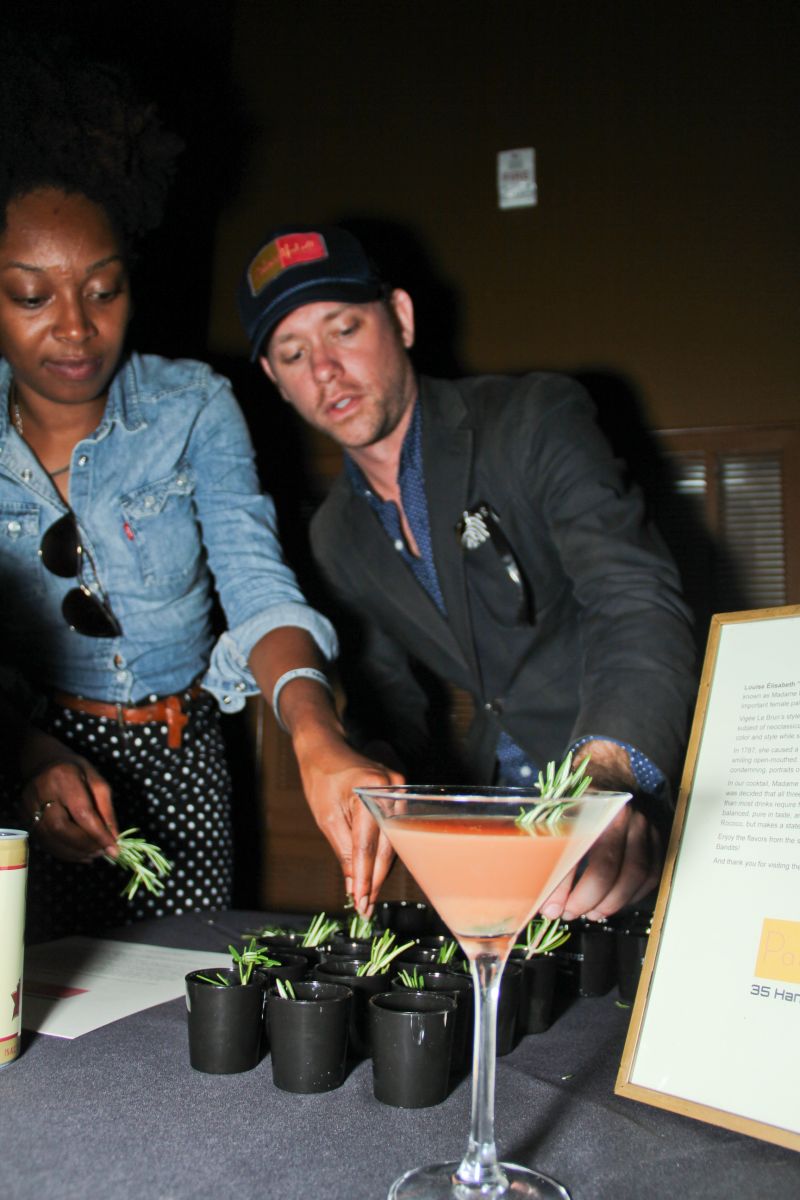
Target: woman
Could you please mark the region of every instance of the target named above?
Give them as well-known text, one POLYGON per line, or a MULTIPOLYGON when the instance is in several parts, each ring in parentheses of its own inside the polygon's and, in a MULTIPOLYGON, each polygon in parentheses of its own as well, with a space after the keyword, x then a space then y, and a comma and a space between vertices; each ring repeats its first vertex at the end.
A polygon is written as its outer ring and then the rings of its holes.
POLYGON ((246 695, 262 691, 293 739, 307 799, 341 861, 346 885, 362 911, 369 910, 391 857, 351 794, 354 784, 394 781, 399 777, 355 754, 345 743, 321 664, 335 653, 335 636, 327 621, 307 605, 278 545, 272 502, 260 493, 247 430, 228 384, 203 364, 128 353, 125 343, 131 311, 129 268, 132 245, 159 217, 176 150, 151 113, 131 101, 120 78, 105 70, 42 67, 26 62, 15 87, 7 64, 3 89, 16 111, 2 114, 3 129, 24 129, 24 138, 4 144, 0 210, 0 565, 3 655, 16 713, 37 728, 22 744, 22 810, 45 853, 31 857, 29 937, 99 931, 123 920, 230 904, 231 889, 230 790, 217 713, 241 708, 246 695), (176 863, 162 898, 139 893, 131 908, 119 898, 120 873, 98 858, 111 853, 120 828, 135 825, 176 863), (214 585, 229 625, 215 643, 211 622, 214 585))

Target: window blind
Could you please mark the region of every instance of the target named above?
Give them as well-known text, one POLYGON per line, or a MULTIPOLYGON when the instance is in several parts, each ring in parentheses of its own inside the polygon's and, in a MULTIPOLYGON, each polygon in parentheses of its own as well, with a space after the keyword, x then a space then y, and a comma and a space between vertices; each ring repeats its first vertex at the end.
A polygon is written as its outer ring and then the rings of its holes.
POLYGON ((655 518, 680 567, 686 597, 696 614, 701 642, 712 613, 776 607, 797 602, 789 582, 789 563, 799 547, 793 546, 788 532, 798 518, 792 498, 797 492, 796 432, 791 437, 784 426, 772 438, 762 429, 685 430, 658 434, 668 470, 654 498, 655 518))

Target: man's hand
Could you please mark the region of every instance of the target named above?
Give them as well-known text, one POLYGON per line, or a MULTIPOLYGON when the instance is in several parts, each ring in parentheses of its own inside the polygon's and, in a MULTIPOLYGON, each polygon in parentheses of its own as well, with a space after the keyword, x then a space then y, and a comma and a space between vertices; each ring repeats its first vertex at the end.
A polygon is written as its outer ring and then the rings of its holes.
POLYGON ((45 733, 33 729, 26 739, 21 756, 23 777, 29 777, 21 793, 20 809, 30 828, 46 850, 55 857, 64 861, 87 862, 104 853, 116 858, 118 829, 109 785, 88 761, 45 733))
POLYGON ((662 861, 662 848, 658 833, 642 812, 637 811, 628 804, 617 815, 588 853, 584 870, 577 882, 575 870, 565 878, 542 906, 541 914, 549 918, 560 916, 566 921, 584 915, 593 920, 607 919, 625 905, 634 903, 650 893, 659 881, 662 861))
POLYGON ((347 894, 352 895, 357 911, 363 916, 371 915, 377 896, 393 860, 392 848, 354 791, 355 787, 386 786, 404 782, 402 775, 357 753, 335 732, 316 730, 312 737, 298 736, 294 745, 306 798, 316 822, 337 855, 344 877, 347 894))
MULTIPOLYGON (((541 914, 547 918, 560 917, 568 921, 584 915, 593 920, 607 919, 625 905, 637 902, 651 892, 658 882, 663 861, 664 848, 658 831, 643 813, 628 802, 594 844, 585 859, 585 868, 576 882, 576 871, 571 872, 551 894, 541 909, 541 914)), ((575 755, 575 766, 587 756, 591 759, 588 769, 593 787, 605 790, 635 791, 636 785, 626 750, 612 743, 598 740, 582 745, 575 755)))
MULTIPOLYGON (((362 916, 369 916, 393 858, 393 851, 353 789, 357 786, 386 786, 403 782, 403 775, 354 751, 345 740, 343 727, 328 691, 312 678, 298 676, 285 683, 279 694, 280 719, 291 738, 307 801, 317 824, 335 851, 344 876, 345 887, 362 916)), ((248 662, 263 694, 270 701, 277 682, 287 672, 307 666, 318 671, 321 665, 314 642, 306 630, 288 625, 271 630, 253 647, 248 662)))

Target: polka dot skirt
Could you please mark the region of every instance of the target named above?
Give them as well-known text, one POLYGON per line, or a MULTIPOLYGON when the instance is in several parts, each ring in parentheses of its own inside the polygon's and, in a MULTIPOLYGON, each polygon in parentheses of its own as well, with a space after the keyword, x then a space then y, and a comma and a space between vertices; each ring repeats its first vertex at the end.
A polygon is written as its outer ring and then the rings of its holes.
POLYGON ((137 826, 143 837, 159 846, 174 865, 160 897, 140 888, 130 902, 119 894, 130 875, 100 858, 89 864, 65 864, 47 855, 32 838, 29 872, 26 932, 28 940, 41 940, 74 934, 95 935, 112 927, 145 918, 230 907, 232 883, 231 787, 216 703, 206 694, 188 702, 189 719, 179 749, 168 749, 166 725, 123 725, 51 704, 41 726, 90 760, 110 785, 120 831, 137 826))

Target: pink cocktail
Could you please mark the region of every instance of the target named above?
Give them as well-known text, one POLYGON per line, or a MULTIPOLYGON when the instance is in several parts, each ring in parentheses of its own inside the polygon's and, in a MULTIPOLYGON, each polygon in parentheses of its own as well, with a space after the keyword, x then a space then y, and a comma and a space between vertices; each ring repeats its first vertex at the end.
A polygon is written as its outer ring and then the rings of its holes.
POLYGON ((473 1068, 472 1121, 468 1148, 463 1160, 410 1170, 392 1185, 388 1200, 500 1200, 504 1197, 532 1200, 570 1200, 562 1185, 527 1168, 498 1162, 494 1141, 494 1082, 497 1003, 502 970, 517 936, 549 894, 583 856, 630 798, 628 793, 585 792, 577 800, 546 806, 535 789, 491 788, 451 788, 408 785, 388 788, 356 789, 396 851, 469 957, 476 996, 476 1019, 473 1068))

